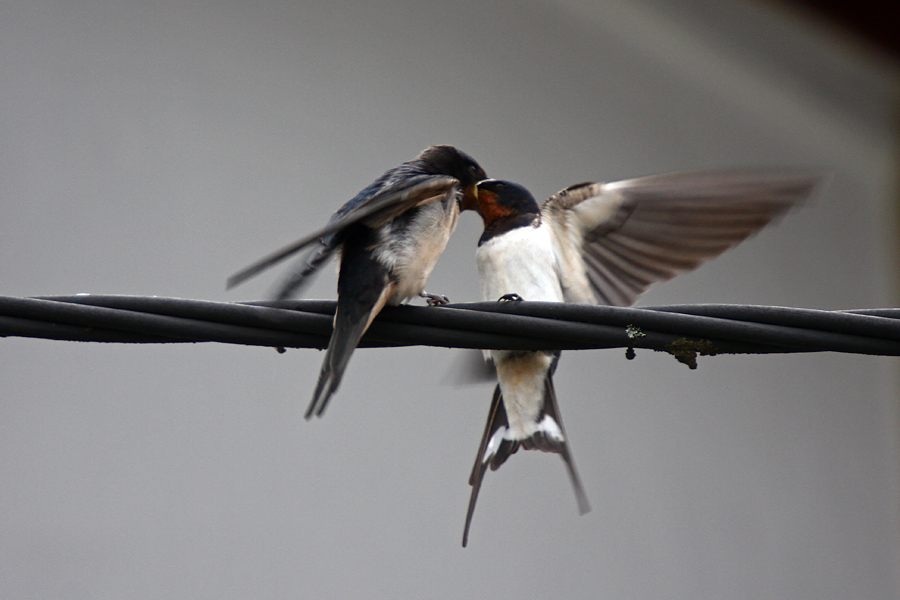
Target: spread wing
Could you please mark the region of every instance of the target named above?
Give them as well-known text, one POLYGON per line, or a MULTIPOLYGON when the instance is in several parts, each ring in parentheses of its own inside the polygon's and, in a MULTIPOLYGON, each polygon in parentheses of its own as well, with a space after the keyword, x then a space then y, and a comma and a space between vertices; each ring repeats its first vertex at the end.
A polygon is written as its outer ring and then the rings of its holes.
POLYGON ((550 225, 560 254, 562 282, 567 301, 629 307, 653 282, 664 281, 695 268, 739 243, 811 195, 824 179, 824 173, 808 170, 765 169, 691 171, 608 183, 584 183, 563 190, 546 201, 541 215, 550 225))
POLYGON ((231 276, 227 282, 227 289, 236 286, 266 269, 277 264, 314 243, 319 242, 322 246, 313 253, 297 276, 291 278, 291 289, 297 288, 305 277, 311 274, 330 256, 340 243, 339 232, 354 224, 361 223, 373 228, 389 221, 406 211, 455 192, 460 182, 452 176, 427 174, 392 176, 390 172, 348 202, 333 215, 326 226, 263 258, 231 276))

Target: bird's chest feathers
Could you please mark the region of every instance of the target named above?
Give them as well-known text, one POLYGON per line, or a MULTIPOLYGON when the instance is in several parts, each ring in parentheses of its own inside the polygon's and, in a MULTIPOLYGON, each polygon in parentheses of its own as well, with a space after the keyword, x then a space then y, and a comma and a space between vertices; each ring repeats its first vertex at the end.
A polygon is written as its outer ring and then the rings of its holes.
POLYGON ((403 302, 418 295, 424 289, 426 282, 457 224, 459 215, 458 205, 454 198, 449 198, 445 201, 435 201, 421 207, 403 221, 397 220, 382 230, 382 243, 378 255, 379 260, 386 265, 396 286, 393 297, 388 301, 392 304, 403 302))
POLYGON ((534 301, 563 301, 558 274, 558 261, 549 231, 545 226, 528 226, 517 228, 486 240, 476 251, 476 261, 482 285, 483 300, 496 300, 507 294, 517 294, 525 300, 534 301))

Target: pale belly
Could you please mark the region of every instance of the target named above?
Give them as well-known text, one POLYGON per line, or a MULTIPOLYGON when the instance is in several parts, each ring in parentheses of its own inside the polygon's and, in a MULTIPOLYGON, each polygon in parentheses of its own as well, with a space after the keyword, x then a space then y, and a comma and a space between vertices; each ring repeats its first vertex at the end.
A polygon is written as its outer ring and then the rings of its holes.
MULTIPOLYGON (((483 243, 476 252, 476 259, 482 286, 483 300, 494 301, 507 294, 516 294, 526 301, 539 301, 560 302, 564 300, 557 272, 557 259, 547 228, 522 227, 483 243)), ((544 352, 516 352, 501 350, 491 350, 484 353, 492 359, 496 369, 510 426, 508 435, 510 439, 519 440, 528 438, 537 431, 545 394, 545 384, 553 359, 551 354, 544 352)))
POLYGON ((553 357, 545 352, 520 352, 492 351, 494 363, 497 369, 498 378, 509 423, 510 439, 519 440, 528 438, 537 431, 545 396, 545 389, 547 374, 552 364, 553 357))
POLYGON ((387 304, 399 304, 417 296, 423 291, 430 275, 457 225, 459 214, 458 206, 454 199, 445 207, 439 200, 423 207, 418 213, 409 228, 416 231, 416 235, 405 235, 394 243, 387 244, 381 258, 389 267, 396 282, 391 297, 387 300, 387 304))

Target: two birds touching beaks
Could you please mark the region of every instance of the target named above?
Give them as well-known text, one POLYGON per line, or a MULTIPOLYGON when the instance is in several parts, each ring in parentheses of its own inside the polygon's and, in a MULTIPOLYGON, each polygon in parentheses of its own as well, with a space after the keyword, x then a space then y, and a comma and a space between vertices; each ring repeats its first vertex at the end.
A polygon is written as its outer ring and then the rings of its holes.
MULTIPOLYGON (((322 415, 364 333, 383 307, 423 296, 431 304, 445 303, 447 299, 424 292, 426 282, 458 222, 460 211, 475 210, 485 224, 475 255, 484 300, 572 302, 630 307, 650 284, 687 272, 734 246, 809 197, 825 179, 821 171, 783 168, 702 170, 646 177, 609 183, 584 183, 566 188, 539 205, 527 189, 513 182, 488 178, 483 168, 471 157, 451 146, 431 146, 411 160, 389 170, 340 208, 322 228, 235 274, 227 281, 230 288, 305 248, 308 254, 283 282, 275 298, 284 299, 295 293, 336 251, 339 255, 338 297, 333 330, 306 418, 322 415)), ((558 453, 564 461, 582 514, 590 509, 569 449, 551 377, 561 354, 557 351, 513 351, 497 349, 483 353, 496 370, 497 380, 488 419, 469 482, 472 488, 462 539, 466 546, 476 500, 486 469, 497 470, 519 447, 558 453)))

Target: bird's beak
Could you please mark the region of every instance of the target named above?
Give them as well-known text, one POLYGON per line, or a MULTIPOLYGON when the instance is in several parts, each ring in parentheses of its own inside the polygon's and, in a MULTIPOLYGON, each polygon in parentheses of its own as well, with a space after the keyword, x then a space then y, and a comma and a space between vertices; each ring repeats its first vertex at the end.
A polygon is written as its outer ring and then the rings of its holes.
POLYGON ((460 211, 470 210, 474 210, 477 212, 479 208, 478 197, 478 191, 477 184, 471 184, 464 189, 460 202, 460 211))

